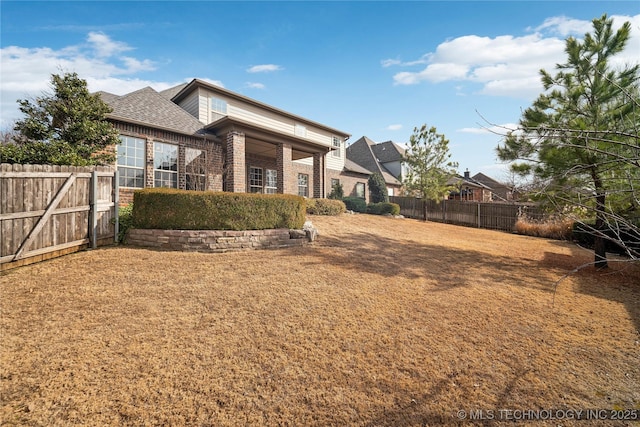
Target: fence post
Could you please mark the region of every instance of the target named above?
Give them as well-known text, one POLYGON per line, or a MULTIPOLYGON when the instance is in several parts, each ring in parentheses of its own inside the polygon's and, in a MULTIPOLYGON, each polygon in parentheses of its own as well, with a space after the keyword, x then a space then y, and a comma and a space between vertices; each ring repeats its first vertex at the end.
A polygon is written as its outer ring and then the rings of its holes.
POLYGON ((98 190, 98 173, 95 169, 91 174, 90 187, 90 199, 89 232, 89 237, 92 250, 93 249, 97 248, 97 226, 98 190))
POLYGON ((116 169, 113 176, 113 190, 114 212, 114 220, 115 224, 114 229, 114 242, 118 244, 119 238, 119 171, 116 169))
POLYGON ((477 225, 478 228, 481 228, 481 203, 478 203, 477 210, 477 214, 478 218, 477 225))

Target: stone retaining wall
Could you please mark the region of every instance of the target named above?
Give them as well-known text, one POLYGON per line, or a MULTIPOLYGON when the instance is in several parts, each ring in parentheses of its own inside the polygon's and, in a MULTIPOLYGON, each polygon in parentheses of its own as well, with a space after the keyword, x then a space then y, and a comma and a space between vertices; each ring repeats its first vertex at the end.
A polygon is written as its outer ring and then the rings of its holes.
POLYGON ((206 252, 223 252, 301 246, 313 240, 316 235, 306 230, 277 229, 237 231, 225 230, 173 230, 151 229, 129 229, 127 236, 127 244, 139 246, 170 250, 206 252))

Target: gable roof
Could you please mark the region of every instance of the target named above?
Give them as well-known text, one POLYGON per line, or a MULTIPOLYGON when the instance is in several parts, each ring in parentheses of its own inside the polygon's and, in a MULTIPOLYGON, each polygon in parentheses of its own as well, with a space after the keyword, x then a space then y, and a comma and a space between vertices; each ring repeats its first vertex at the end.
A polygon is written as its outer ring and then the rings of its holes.
POLYGON ((180 91, 186 87, 188 83, 184 83, 164 90, 159 92, 160 94, 161 95, 170 100, 176 96, 180 91))
POLYGON ((112 119, 135 123, 187 135, 205 134, 202 123, 173 102, 150 87, 146 87, 122 96, 119 96, 105 92, 99 92, 101 97, 113 110, 107 117, 112 119))
POLYGON ((510 188, 509 186, 494 179, 482 173, 477 173, 471 178, 478 182, 482 183, 487 186, 493 189, 498 188, 510 188))
POLYGON ((403 159, 405 153, 405 149, 395 143, 391 141, 387 141, 375 144, 370 146, 374 154, 381 163, 386 163, 400 161, 403 159))
POLYGON ((447 183, 450 185, 457 185, 459 186, 464 185, 468 185, 474 187, 482 188, 482 189, 491 191, 492 189, 488 186, 470 177, 460 176, 462 175, 456 175, 448 180, 447 183))
MULTIPOLYGON (((291 113, 253 99, 200 79, 193 79, 188 83, 179 86, 180 88, 171 99, 171 100, 177 104, 185 97, 193 91, 201 87, 215 93, 223 95, 229 98, 234 99, 256 106, 260 108, 294 120, 304 124, 307 124, 331 132, 337 136, 342 136, 346 141, 351 135, 347 133, 300 116, 295 115, 291 113)), ((178 89, 178 87, 165 90, 168 94, 170 90, 178 89)))
POLYGON ((374 173, 373 172, 363 167, 352 161, 347 158, 346 160, 345 158, 344 168, 346 171, 358 173, 367 175, 371 175, 374 173))
POLYGON ((401 182, 386 169, 381 163, 374 151, 373 147, 377 144, 367 137, 363 136, 346 148, 346 158, 370 171, 370 174, 375 173, 380 173, 387 184, 401 185, 401 182))

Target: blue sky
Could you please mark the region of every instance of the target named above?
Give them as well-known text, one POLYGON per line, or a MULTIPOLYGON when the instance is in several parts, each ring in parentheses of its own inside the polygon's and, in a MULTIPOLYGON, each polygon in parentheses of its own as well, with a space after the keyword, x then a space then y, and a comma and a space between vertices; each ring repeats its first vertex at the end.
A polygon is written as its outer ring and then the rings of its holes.
POLYGON ((451 158, 459 163, 459 171, 483 172, 498 179, 506 178, 505 165, 499 164, 493 151, 501 138, 485 129, 493 125, 509 127, 518 122, 521 112, 541 91, 538 69, 553 71, 555 64, 564 61, 564 39, 570 35, 580 37, 591 28, 590 21, 606 12, 617 23, 632 21, 632 41, 620 59, 621 63, 640 61, 640 1, 491 1, 399 1, 251 2, 181 1, 110 2, 0 1, 1 22, 0 95, 3 131, 20 117, 16 100, 38 96, 48 89, 51 74, 71 71, 88 81, 89 89, 122 94, 148 86, 160 90, 197 78, 209 80, 241 94, 352 134, 351 143, 364 135, 375 141, 407 142, 415 126, 434 126, 450 140, 451 158))

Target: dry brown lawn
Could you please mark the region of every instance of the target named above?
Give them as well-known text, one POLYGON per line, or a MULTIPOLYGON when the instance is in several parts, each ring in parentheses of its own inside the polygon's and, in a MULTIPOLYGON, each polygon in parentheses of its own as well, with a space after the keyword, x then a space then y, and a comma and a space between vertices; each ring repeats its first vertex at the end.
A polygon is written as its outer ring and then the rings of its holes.
MULTIPOLYGON (((1 425, 269 426, 273 425, 326 426, 406 426, 467 424, 468 420, 458 420, 458 411, 497 410, 596 409, 640 409, 640 266, 613 262, 606 273, 586 268, 553 285, 576 266, 591 260, 592 254, 569 243, 420 221, 363 215, 346 215, 339 217, 310 217, 322 235, 313 245, 302 248, 220 254, 163 252, 129 247, 113 247, 79 253, 11 271, 0 277, 2 342, 0 351, 1 425)), ((598 423, 559 420, 535 425, 593 425, 598 423)))

